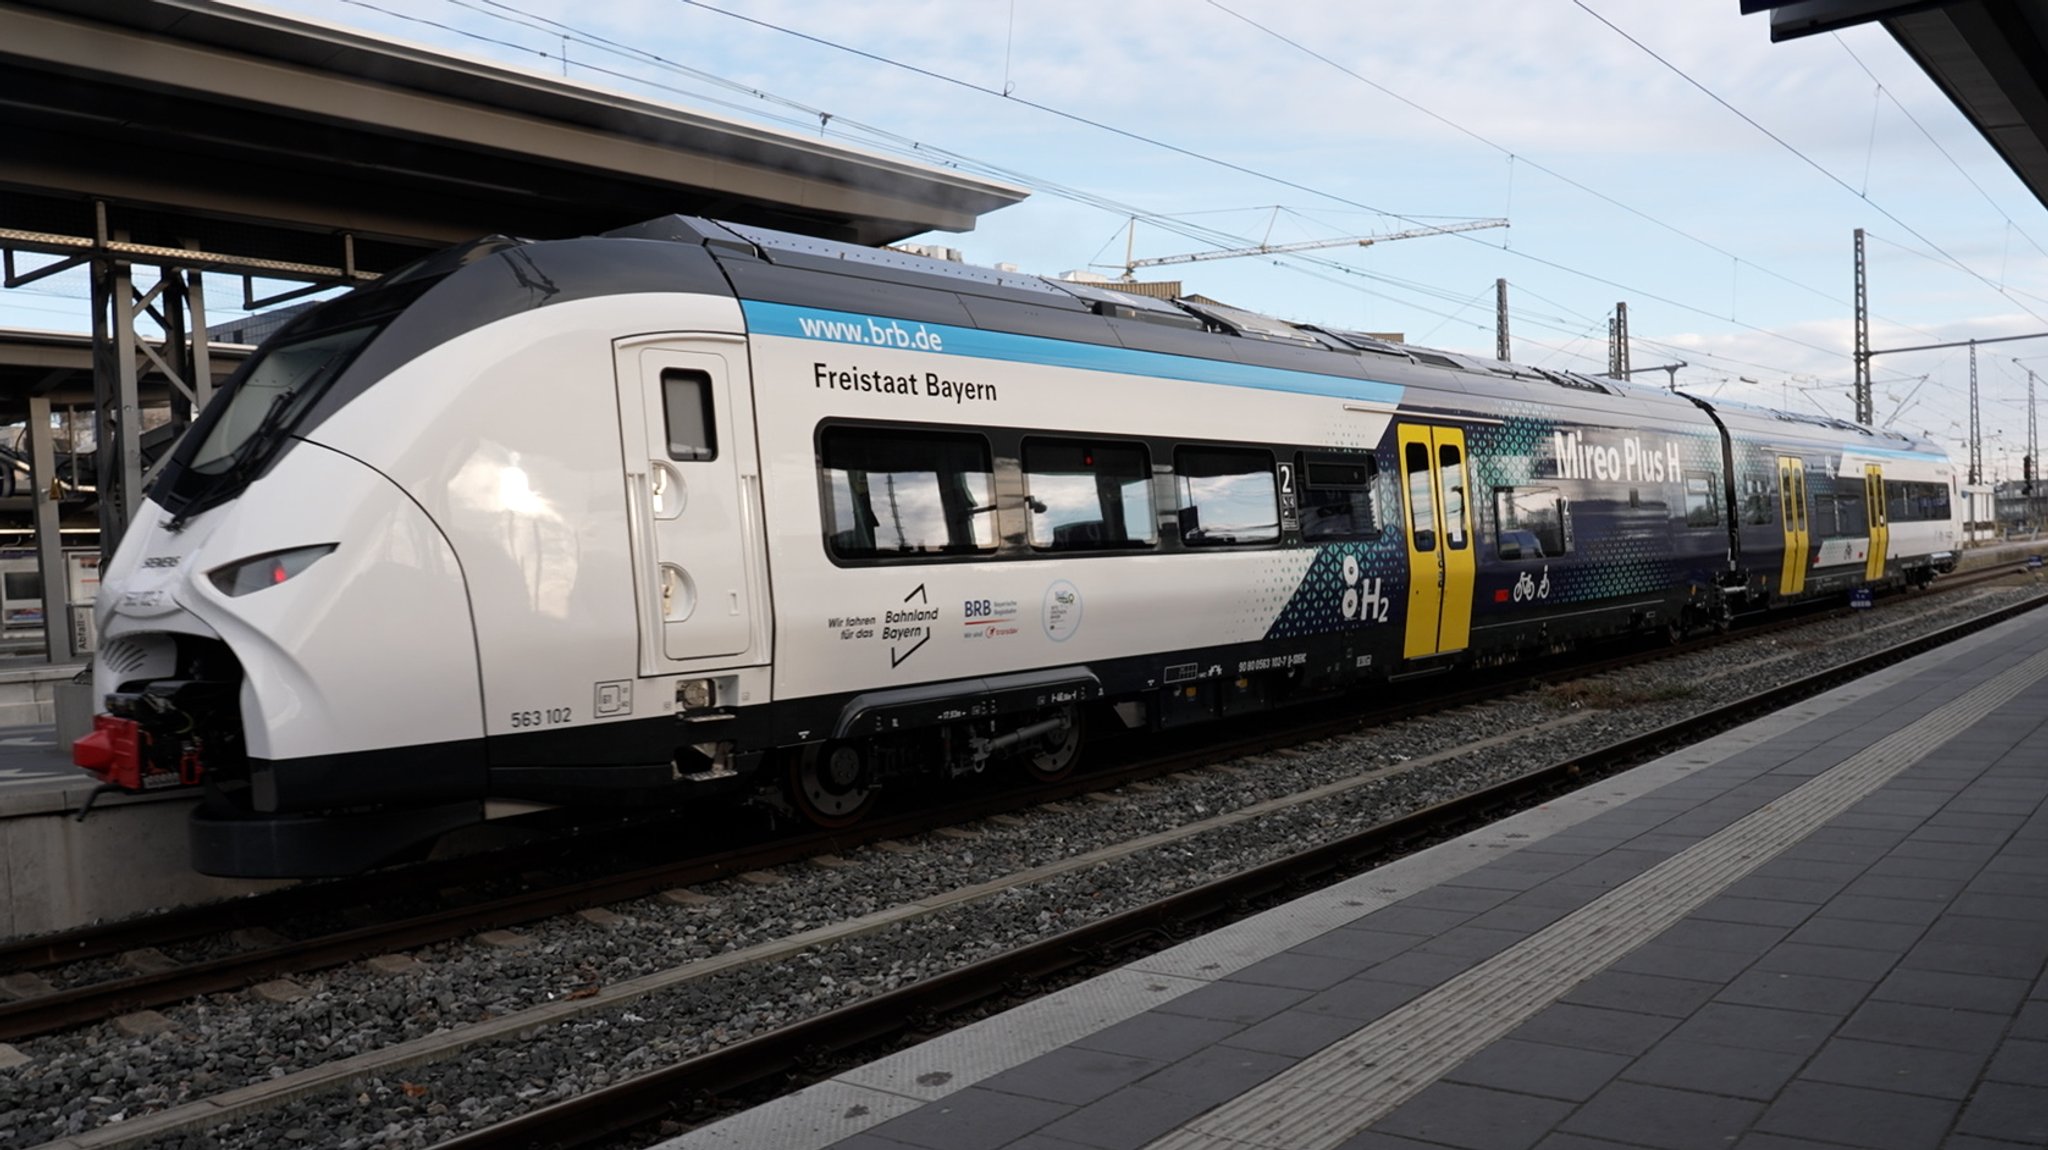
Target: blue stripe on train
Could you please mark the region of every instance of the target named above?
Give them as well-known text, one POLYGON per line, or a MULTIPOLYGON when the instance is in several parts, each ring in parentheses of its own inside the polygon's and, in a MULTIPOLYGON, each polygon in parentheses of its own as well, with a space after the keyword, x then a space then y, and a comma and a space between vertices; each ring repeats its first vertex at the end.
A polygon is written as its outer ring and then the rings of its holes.
POLYGON ((1353 377, 1291 370, 947 325, 831 311, 760 301, 741 301, 750 333, 813 340, 875 351, 904 350, 1259 389, 1349 399, 1388 405, 1398 404, 1404 392, 1401 386, 1353 377))

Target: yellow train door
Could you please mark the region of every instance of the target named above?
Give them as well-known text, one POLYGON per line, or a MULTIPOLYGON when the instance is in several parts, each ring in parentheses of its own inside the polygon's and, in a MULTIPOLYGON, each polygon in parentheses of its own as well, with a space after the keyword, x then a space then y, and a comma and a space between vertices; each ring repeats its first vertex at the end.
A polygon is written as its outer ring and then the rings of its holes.
POLYGON ((1884 579, 1889 540, 1888 519, 1881 465, 1866 465, 1866 500, 1869 529, 1869 549, 1867 558, 1866 581, 1874 584, 1884 579))
POLYGON ((1404 639, 1404 657, 1411 658, 1461 651, 1468 645, 1476 573, 1469 471, 1464 434, 1456 428, 1403 424, 1397 428, 1409 561, 1410 584, 1404 639))
POLYGON ((1785 546, 1779 589, 1781 595, 1795 595, 1803 593, 1810 541, 1803 464, 1799 458, 1782 456, 1779 458, 1781 519, 1785 538, 1785 546))

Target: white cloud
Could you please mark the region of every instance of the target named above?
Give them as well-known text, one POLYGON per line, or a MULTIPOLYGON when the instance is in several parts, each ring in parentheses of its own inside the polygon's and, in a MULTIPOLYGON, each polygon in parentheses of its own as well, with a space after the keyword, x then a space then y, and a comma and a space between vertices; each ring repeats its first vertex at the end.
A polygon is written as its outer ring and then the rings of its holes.
MULTIPOLYGON (((1508 277, 1528 358, 1597 369, 1604 363, 1604 319, 1616 299, 1630 300, 1633 331, 1725 376, 1765 379, 1785 399, 1844 405, 1833 392, 1802 399, 1779 381, 1808 376, 1836 389, 1847 377, 1850 230, 1870 230, 1870 302, 1883 321, 1874 341, 1930 342, 1925 333, 2005 334, 2048 327, 2048 257, 2048 216, 1886 33, 1870 27, 1773 46, 1765 17, 1742 18, 1728 1, 1587 0, 1592 7, 1850 185, 1847 191, 1565 0, 1468 0, 1455 4, 1290 4, 1266 0, 1222 2, 1521 157, 1513 166, 1492 147, 1196 0, 1003 0, 709 1, 766 22, 1014 94, 1005 100, 673 0, 506 0, 512 7, 832 113, 831 137, 856 121, 1036 177, 1163 213, 1245 209, 1188 219, 1255 242, 1266 235, 1271 203, 1299 210, 1272 225, 1275 240, 1387 231, 1421 215, 1511 215, 1513 231, 1409 241, 1328 256, 1352 271, 1244 260, 1175 268, 1190 288, 1282 316, 1424 335, 1437 343, 1491 354, 1489 285, 1508 277), (1293 188, 1034 110, 1028 99, 1299 184, 1293 188), (1996 201, 1985 200, 1858 66, 1851 49, 1996 201), (1910 252, 1933 243, 2012 293, 1910 252), (1536 170, 1539 164, 1658 218, 1659 226, 1536 170), (1341 201, 1398 213, 1378 218, 1341 201)), ((1005 259, 1048 274, 1121 255, 1119 214, 1041 193, 946 241, 982 263, 1005 259)), ((540 69, 560 70, 561 35, 495 20, 499 6, 420 0, 402 12, 519 46, 507 48, 340 0, 281 0, 278 7, 540 69)), ((674 101, 680 88, 816 130, 805 114, 572 43, 570 77, 674 101), (593 67, 641 76, 660 87, 638 87, 593 67)), ((1961 413, 1966 356, 1883 359, 1880 374, 1934 374, 1912 409, 1945 424, 1961 413)), ((1139 229, 1140 255, 1193 250, 1199 243, 1151 227, 1139 229)))

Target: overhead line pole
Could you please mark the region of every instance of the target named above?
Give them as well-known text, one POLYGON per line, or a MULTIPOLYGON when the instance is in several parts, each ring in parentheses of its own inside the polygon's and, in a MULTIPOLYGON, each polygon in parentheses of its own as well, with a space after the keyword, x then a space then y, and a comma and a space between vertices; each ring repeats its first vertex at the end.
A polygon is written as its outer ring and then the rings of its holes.
POLYGON ((1507 281, 1503 278, 1496 278, 1496 357, 1501 362, 1511 362, 1511 354, 1507 292, 1507 281))
POLYGON ((1630 360, 1627 310, 1625 302, 1617 302, 1609 324, 1610 338, 1609 377, 1627 379, 1630 373, 1630 360))
POLYGON ((1969 419, 1969 450, 1970 454, 1969 483, 1976 486, 1982 482, 1982 452, 1976 343, 1970 340, 1969 419))
MULTIPOLYGON (((2028 368, 2026 454, 2023 458, 2021 495, 2027 500, 2027 519, 2038 529, 2038 517, 2034 513, 2035 494, 2034 485, 2039 477, 2041 465, 2037 432, 2036 389, 2036 369, 2028 368)), ((2017 366, 2025 366, 2016 358, 2012 361, 2017 366)))
POLYGON ((1854 231, 1854 300, 1855 378, 1853 395, 1856 421, 1869 426, 1874 418, 1872 388, 1869 363, 1870 358, 1865 247, 1865 233, 1861 227, 1854 231))

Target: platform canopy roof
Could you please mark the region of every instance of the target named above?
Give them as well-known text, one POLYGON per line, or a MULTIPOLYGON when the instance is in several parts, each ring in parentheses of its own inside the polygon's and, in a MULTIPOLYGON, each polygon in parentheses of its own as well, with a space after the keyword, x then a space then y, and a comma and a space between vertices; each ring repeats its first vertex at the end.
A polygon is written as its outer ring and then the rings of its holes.
POLYGON ((1744 13, 1771 10, 1771 38, 1778 42, 1877 20, 1978 129, 2043 205, 2048 207, 2048 0, 1741 0, 1744 13))
POLYGON ((340 267, 347 235, 356 269, 378 272, 447 244, 494 232, 537 238, 586 234, 679 211, 866 243, 886 243, 930 230, 969 230, 980 215, 1025 197, 1015 186, 528 71, 464 58, 218 0, 0 0, 0 229, 92 237, 96 200, 106 204, 106 229, 134 242, 340 267))
MULTIPOLYGON (((49 398, 53 406, 91 409, 94 402, 92 340, 87 334, 0 327, 0 426, 25 419, 27 398, 37 396, 49 398)), ((225 379, 254 350, 246 345, 211 343, 209 367, 216 383, 225 379)), ((169 402, 170 387, 146 362, 139 374, 139 388, 146 403, 159 404, 169 402)))

